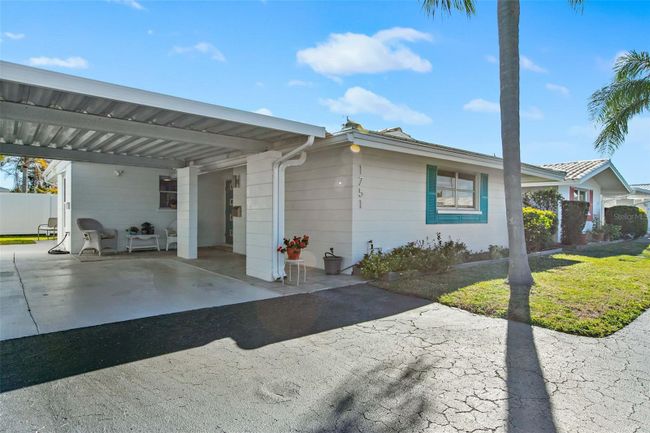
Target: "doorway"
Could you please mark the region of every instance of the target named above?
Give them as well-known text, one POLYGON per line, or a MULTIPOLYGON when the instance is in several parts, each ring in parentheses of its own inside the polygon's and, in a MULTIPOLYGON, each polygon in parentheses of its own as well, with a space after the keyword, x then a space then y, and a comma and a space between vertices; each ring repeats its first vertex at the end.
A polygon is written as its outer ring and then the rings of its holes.
POLYGON ((225 242, 228 246, 233 244, 233 181, 230 179, 225 181, 225 242))

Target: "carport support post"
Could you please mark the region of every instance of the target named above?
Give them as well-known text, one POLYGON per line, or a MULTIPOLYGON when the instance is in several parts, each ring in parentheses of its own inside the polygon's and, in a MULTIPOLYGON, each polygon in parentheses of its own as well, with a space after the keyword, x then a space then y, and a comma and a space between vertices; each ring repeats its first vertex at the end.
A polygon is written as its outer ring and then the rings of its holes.
POLYGON ((196 259, 198 256, 197 252, 198 220, 198 175, 199 171, 198 167, 192 166, 177 169, 177 256, 186 259, 196 259))
POLYGON ((273 203, 274 186, 273 165, 283 154, 278 151, 269 151, 247 156, 247 183, 246 236, 246 274, 267 281, 274 281, 273 274, 273 256, 278 254, 273 237, 274 208, 273 203))

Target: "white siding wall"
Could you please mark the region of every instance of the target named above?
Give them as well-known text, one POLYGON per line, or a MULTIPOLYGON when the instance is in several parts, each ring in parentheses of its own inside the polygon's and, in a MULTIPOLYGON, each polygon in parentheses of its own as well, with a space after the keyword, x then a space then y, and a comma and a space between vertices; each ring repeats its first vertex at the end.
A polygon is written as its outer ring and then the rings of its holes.
POLYGON ((387 250, 408 242, 428 237, 433 239, 439 231, 444 240, 451 239, 465 242, 470 250, 486 250, 490 244, 508 246, 502 171, 498 170, 371 149, 364 148, 354 159, 355 185, 362 176, 361 188, 362 196, 360 208, 358 198, 354 197, 353 215, 354 241, 353 259, 358 262, 366 252, 368 240, 372 240, 375 246, 387 250), (488 195, 488 224, 426 224, 425 216, 426 208, 426 168, 427 164, 446 169, 489 174, 488 195))
POLYGON ((170 170, 74 162, 66 173, 70 181, 70 200, 72 209, 71 214, 72 252, 77 253, 83 244, 82 236, 76 225, 76 219, 84 217, 93 218, 99 221, 107 228, 114 228, 118 230, 118 248, 122 250, 126 249, 126 229, 131 226, 140 226, 145 220, 153 224, 157 233, 161 235, 161 242, 164 246, 164 229, 176 219, 176 210, 159 209, 159 176, 168 175, 170 170), (114 170, 123 170, 122 176, 115 176, 114 170))
POLYGON ((2 192, 0 195, 0 235, 13 234, 33 234, 37 232, 37 227, 41 224, 46 224, 49 217, 57 217, 57 196, 50 194, 20 193, 2 192))
POLYGON ((233 189, 233 206, 240 206, 242 209, 241 217, 233 217, 233 252, 239 254, 246 254, 246 190, 247 186, 246 179, 246 166, 234 168, 232 171, 233 176, 240 176, 240 183, 239 187, 233 189))
POLYGON ((310 152, 305 163, 301 166, 286 169, 285 208, 285 237, 310 235, 310 246, 302 252, 301 256, 308 266, 323 268, 323 253, 333 247, 336 254, 344 257, 343 268, 353 263, 352 250, 352 153, 346 147, 323 151, 310 152))

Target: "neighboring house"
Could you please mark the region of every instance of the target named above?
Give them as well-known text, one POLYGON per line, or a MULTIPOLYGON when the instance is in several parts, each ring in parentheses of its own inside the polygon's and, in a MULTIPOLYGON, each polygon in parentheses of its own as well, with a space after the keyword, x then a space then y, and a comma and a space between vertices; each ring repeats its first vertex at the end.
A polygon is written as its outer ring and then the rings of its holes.
MULTIPOLYGON (((605 207, 609 208, 613 206, 620 205, 636 206, 645 210, 650 217, 650 184, 645 184, 634 184, 630 185, 632 191, 628 194, 620 196, 608 197, 605 201, 605 207)), ((649 220, 648 231, 650 233, 650 222, 649 220)))
POLYGON ((522 186, 525 191, 549 188, 555 188, 566 200, 575 201, 585 201, 590 203, 589 211, 585 231, 591 230, 593 223, 593 218, 597 217, 604 223, 604 202, 605 198, 629 193, 631 191, 629 186, 610 160, 606 159, 565 162, 540 165, 545 168, 565 173, 563 180, 548 182, 541 182, 525 177, 522 182, 522 186))

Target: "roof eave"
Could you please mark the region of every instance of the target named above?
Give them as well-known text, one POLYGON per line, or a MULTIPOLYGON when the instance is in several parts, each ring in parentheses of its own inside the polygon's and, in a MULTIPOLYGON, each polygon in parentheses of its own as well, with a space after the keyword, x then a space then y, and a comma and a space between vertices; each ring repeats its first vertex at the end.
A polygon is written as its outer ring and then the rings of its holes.
POLYGON ((299 122, 245 111, 172 96, 65 74, 26 66, 0 60, 0 79, 33 86, 103 98, 207 117, 304 135, 311 135, 321 138, 326 136, 326 128, 299 122))
MULTIPOLYGON (((375 134, 368 134, 358 131, 343 131, 321 141, 325 144, 355 143, 366 147, 440 159, 483 166, 503 170, 503 158, 455 149, 450 147, 437 145, 429 145, 408 140, 403 140, 397 137, 388 137, 375 134)), ((546 178, 550 180, 560 180, 564 179, 564 173, 528 164, 522 164, 522 174, 546 178)))

